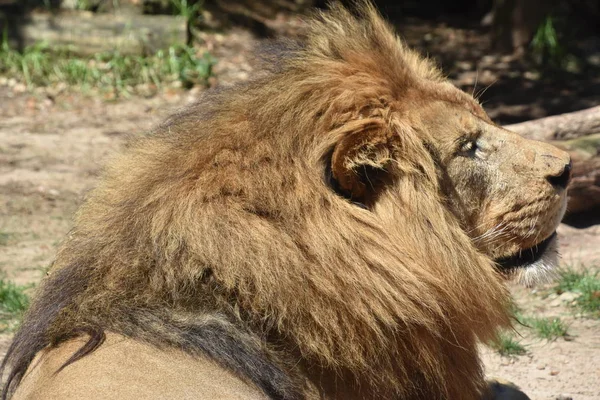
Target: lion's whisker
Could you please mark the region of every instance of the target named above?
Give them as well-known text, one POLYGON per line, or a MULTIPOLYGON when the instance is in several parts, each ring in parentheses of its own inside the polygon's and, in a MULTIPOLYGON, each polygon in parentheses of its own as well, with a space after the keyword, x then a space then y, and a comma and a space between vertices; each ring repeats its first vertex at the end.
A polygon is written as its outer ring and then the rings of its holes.
POLYGON ((473 97, 478 101, 488 89, 496 83, 498 82, 498 79, 496 79, 488 85, 478 93, 473 97))
POLYGON ((477 100, 478 100, 477 96, 475 94, 476 89, 478 81, 479 70, 477 67, 476 72, 476 76, 473 87, 471 95, 477 100))
POLYGON ((503 233, 506 227, 502 225, 506 223, 502 222, 480 235, 472 239, 474 243, 477 243, 484 240, 489 240, 490 238, 494 238, 499 235, 503 233))

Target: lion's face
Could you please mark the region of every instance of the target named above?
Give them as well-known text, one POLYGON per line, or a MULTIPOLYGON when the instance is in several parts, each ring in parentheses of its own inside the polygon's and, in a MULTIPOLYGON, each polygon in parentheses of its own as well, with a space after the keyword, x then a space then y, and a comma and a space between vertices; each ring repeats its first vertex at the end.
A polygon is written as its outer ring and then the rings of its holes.
POLYGON ((566 188, 570 180, 571 162, 568 154, 546 143, 529 140, 493 124, 482 111, 476 114, 462 107, 438 103, 433 103, 420 115, 439 155, 438 161, 441 166, 441 185, 453 212, 478 249, 497 261, 503 272, 520 271, 522 280, 528 282, 555 263, 556 248, 555 231, 566 209, 566 188))
POLYGON ((401 99, 372 98, 346 127, 332 157, 333 175, 346 197, 378 213, 378 204, 387 197, 389 207, 399 209, 412 208, 414 213, 426 213, 428 208, 418 196, 427 190, 437 194, 430 199, 453 215, 476 249, 491 259, 501 272, 510 276, 516 275, 522 283, 531 284, 547 276, 557 262, 557 244, 555 232, 566 210, 566 191, 571 175, 571 161, 567 153, 549 144, 526 139, 493 123, 475 99, 444 81, 415 80, 413 87, 406 89, 401 99))

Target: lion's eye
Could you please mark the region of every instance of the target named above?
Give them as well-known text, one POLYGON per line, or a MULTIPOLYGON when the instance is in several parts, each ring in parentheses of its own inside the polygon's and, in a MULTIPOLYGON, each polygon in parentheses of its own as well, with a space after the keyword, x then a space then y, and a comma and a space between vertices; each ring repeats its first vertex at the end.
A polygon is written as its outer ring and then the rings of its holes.
POLYGON ((466 142, 460 147, 460 152, 464 155, 473 155, 474 153, 477 149, 477 144, 474 140, 470 140, 466 142))

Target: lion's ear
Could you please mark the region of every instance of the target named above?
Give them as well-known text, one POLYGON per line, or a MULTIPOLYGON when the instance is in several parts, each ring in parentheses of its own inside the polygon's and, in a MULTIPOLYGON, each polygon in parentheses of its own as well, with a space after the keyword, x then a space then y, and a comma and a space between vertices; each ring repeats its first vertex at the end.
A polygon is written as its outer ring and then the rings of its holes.
POLYGON ((367 204, 372 202, 385 184, 390 182, 396 144, 394 136, 380 120, 360 120, 345 126, 333 151, 331 162, 331 173, 338 190, 344 196, 354 201, 367 204))

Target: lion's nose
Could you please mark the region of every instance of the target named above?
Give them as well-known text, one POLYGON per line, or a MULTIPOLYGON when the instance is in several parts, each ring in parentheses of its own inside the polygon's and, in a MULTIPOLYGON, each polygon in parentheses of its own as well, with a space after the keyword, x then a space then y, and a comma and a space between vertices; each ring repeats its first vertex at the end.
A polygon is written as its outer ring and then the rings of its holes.
POLYGON ((554 175, 548 176, 547 179, 553 186, 558 188, 565 189, 567 186, 571 178, 572 164, 571 160, 569 160, 568 164, 565 165, 561 173, 554 175))

